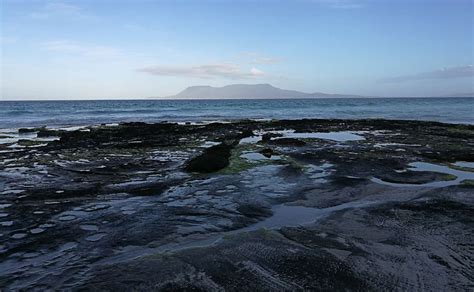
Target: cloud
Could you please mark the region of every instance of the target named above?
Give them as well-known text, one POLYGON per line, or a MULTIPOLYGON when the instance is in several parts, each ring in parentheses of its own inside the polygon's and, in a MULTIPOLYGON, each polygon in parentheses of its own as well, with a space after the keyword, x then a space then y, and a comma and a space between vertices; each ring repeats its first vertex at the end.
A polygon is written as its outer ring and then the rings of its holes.
POLYGON ((147 73, 152 75, 165 76, 189 77, 202 78, 216 78, 241 79, 256 78, 265 76, 264 72, 254 67, 247 71, 243 71, 238 65, 225 63, 219 63, 217 64, 210 64, 191 66, 169 66, 163 65, 146 67, 138 69, 138 71, 147 73))
POLYGON ((86 44, 82 44, 75 42, 67 40, 58 40, 46 42, 41 44, 41 47, 46 50, 54 52, 79 55, 86 57, 107 58, 112 58, 121 56, 123 54, 120 50, 113 47, 94 45, 86 44))
POLYGON ((385 78, 378 81, 385 83, 396 83, 401 82, 421 80, 430 79, 451 79, 467 77, 474 77, 474 67, 471 65, 462 66, 446 68, 429 72, 425 72, 412 75, 407 75, 385 78))
POLYGON ((54 17, 60 17, 58 16, 73 18, 82 18, 86 17, 86 15, 81 7, 67 3, 59 2, 49 2, 42 7, 36 11, 30 13, 30 17, 37 19, 48 19, 54 17))

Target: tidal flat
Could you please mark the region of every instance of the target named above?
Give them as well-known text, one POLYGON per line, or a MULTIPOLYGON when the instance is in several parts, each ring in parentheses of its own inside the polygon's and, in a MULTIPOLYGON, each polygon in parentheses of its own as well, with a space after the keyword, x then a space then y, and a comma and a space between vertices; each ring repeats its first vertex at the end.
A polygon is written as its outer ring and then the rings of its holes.
POLYGON ((306 119, 199 123, 128 123, 69 128, 33 128, 11 129, 0 132, 0 287, 4 290, 82 290, 141 291, 160 290, 232 291, 341 290, 368 291, 396 290, 409 291, 470 291, 474 287, 474 126, 420 121, 369 119, 360 120, 306 119))

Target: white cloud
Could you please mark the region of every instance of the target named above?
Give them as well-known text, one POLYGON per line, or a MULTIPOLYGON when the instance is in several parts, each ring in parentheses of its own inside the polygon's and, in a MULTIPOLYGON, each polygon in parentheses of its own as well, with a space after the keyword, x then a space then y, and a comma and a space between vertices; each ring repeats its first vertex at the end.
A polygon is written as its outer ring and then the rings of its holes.
POLYGON ((385 83, 393 83, 409 81, 429 79, 451 79, 467 77, 474 77, 474 67, 471 65, 464 65, 466 66, 451 67, 433 71, 420 73, 416 74, 399 76, 381 79, 380 82, 385 83))
POLYGON ((170 66, 165 65, 151 66, 138 69, 138 71, 154 75, 163 76, 191 77, 200 78, 214 78, 218 77, 232 79, 241 79, 256 78, 265 76, 264 72, 256 68, 252 68, 248 71, 244 71, 237 64, 221 63, 209 64, 190 66, 170 66))
POLYGON ((67 3, 59 2, 49 2, 42 7, 36 11, 30 13, 30 17, 37 19, 47 19, 60 16, 64 17, 75 18, 82 18, 86 17, 86 15, 81 7, 67 3))
POLYGON ((122 52, 118 49, 113 47, 87 44, 82 44, 75 42, 67 40, 58 40, 46 42, 42 44, 42 48, 49 51, 68 54, 73 54, 80 55, 85 57, 108 58, 112 58, 121 56, 122 52))
POLYGON ((262 71, 254 67, 250 70, 250 73, 254 76, 262 76, 266 74, 262 71))

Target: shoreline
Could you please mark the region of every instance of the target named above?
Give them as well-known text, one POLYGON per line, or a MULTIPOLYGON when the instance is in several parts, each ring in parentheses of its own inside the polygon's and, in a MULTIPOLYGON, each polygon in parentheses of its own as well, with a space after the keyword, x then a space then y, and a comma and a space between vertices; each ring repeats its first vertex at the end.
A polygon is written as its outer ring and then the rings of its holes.
POLYGON ((255 122, 289 121, 298 121, 302 120, 307 121, 339 121, 347 123, 362 121, 374 121, 413 122, 427 123, 429 124, 436 123, 449 125, 470 126, 474 126, 474 121, 470 122, 449 122, 433 120, 409 119, 400 119, 396 118, 390 119, 373 117, 375 118, 349 118, 345 119, 327 118, 287 118, 283 119, 277 118, 259 118, 213 119, 206 119, 198 118, 194 119, 162 120, 141 120, 119 121, 107 123, 85 123, 53 124, 41 123, 4 128, 0 127, 0 135, 17 132, 20 129, 36 130, 43 129, 58 131, 73 131, 77 129, 81 129, 98 128, 106 126, 110 127, 133 123, 158 124, 196 125, 206 125, 214 123, 226 123, 255 122))
POLYGON ((8 142, 21 144, 11 152, 11 145, 0 144, 0 228, 0 284, 7 289, 29 289, 35 287, 46 289, 175 289, 230 290, 359 289, 363 290, 406 289, 464 289, 473 285, 468 264, 474 258, 467 247, 474 239, 473 227, 474 145, 474 125, 450 124, 438 122, 372 119, 349 120, 337 119, 308 119, 302 120, 235 121, 226 123, 215 122, 207 124, 147 123, 138 122, 61 131, 51 129, 23 130, 26 141, 8 142), (57 137, 50 141, 35 141, 36 136, 57 137))

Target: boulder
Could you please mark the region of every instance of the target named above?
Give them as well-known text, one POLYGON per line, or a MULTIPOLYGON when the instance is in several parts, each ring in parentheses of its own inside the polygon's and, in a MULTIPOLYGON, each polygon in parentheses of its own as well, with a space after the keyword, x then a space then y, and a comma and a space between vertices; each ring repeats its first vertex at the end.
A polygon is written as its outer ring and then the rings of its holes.
POLYGON ((225 143, 221 143, 221 144, 213 146, 204 150, 204 152, 200 155, 195 157, 188 161, 184 169, 189 172, 208 173, 214 172, 224 168, 229 165, 229 160, 233 146, 225 143))

